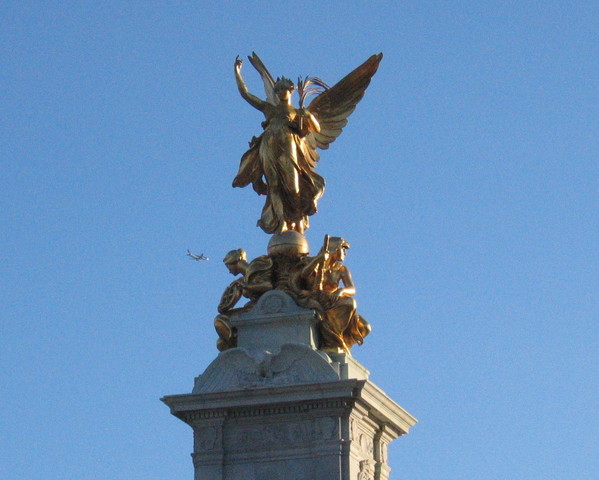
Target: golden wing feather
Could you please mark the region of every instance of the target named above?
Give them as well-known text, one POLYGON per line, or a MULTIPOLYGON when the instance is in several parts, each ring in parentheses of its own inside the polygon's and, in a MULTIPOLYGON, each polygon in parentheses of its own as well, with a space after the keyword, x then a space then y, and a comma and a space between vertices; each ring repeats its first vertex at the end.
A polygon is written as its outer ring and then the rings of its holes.
POLYGON ((314 147, 325 149, 340 135, 347 122, 349 115, 355 110, 356 106, 363 96, 373 76, 377 70, 383 56, 380 52, 378 55, 373 55, 365 62, 354 70, 332 87, 318 95, 310 104, 307 110, 316 117, 320 125, 320 132, 311 132, 307 137, 308 142, 314 147))
POLYGON ((275 96, 274 89, 274 80, 272 76, 266 67, 256 53, 252 51, 252 55, 247 57, 252 65, 259 73, 263 82, 267 102, 273 105, 277 105, 277 100, 275 96))

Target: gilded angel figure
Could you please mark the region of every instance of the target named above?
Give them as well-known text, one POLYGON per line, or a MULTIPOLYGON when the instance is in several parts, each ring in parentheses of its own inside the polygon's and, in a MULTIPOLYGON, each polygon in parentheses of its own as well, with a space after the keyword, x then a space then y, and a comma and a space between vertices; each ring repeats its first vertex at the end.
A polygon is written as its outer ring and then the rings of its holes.
POLYGON ((339 136, 378 68, 383 54, 374 55, 331 88, 315 77, 309 77, 298 82, 300 93, 300 108, 294 108, 291 98, 295 87, 292 81, 284 77, 274 80, 258 56, 254 53, 248 59, 260 74, 265 86, 266 100, 262 100, 249 92, 241 75, 242 60, 237 57, 234 68, 238 90, 246 101, 264 114, 263 133, 250 141, 250 148, 242 157, 238 173, 233 182, 233 187, 244 187, 251 183, 258 195, 266 195, 266 200, 258 224, 265 232, 270 234, 293 230, 302 233, 309 227, 309 217, 317 212, 317 202, 324 192, 325 181, 315 170, 319 157, 318 149, 325 149, 339 136), (303 109, 303 101, 307 95, 316 91, 314 87, 306 88, 309 84, 317 85, 323 89, 307 107, 303 109))

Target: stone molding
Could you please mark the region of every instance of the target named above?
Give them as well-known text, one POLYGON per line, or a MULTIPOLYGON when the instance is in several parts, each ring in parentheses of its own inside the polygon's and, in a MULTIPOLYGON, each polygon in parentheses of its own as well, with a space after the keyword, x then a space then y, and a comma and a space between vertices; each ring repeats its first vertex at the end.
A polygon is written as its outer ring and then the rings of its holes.
POLYGON ((227 416, 259 416, 288 413, 301 413, 316 409, 362 407, 367 416, 386 426, 392 435, 398 436, 407 433, 417 420, 393 401, 379 388, 368 380, 349 379, 322 383, 276 387, 269 387, 247 391, 244 390, 203 394, 187 394, 166 396, 161 400, 170 407, 171 413, 185 422, 188 417, 190 421, 227 416))

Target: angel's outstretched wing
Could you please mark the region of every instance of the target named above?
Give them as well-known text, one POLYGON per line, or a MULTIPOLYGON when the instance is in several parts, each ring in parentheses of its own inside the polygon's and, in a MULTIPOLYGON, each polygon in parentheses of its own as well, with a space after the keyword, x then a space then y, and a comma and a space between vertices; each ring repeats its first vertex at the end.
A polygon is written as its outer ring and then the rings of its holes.
POLYGON ((261 60, 255 52, 252 52, 252 56, 247 56, 250 62, 259 73, 263 81, 266 97, 267 102, 273 105, 277 105, 277 100, 275 96, 274 89, 274 81, 271 75, 261 60))
POLYGON ((320 125, 320 132, 310 132, 306 137, 307 141, 314 147, 325 149, 341 134, 343 128, 347 123, 347 119, 363 96, 366 89, 377 70, 383 55, 380 53, 372 56, 365 62, 354 70, 332 87, 318 95, 310 104, 307 110, 315 116, 320 125))

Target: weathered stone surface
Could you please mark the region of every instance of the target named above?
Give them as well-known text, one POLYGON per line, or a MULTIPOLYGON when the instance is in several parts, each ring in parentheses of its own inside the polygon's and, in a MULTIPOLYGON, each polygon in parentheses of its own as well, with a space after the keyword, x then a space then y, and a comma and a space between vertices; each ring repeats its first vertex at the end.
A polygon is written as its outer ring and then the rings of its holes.
POLYGON ((263 295, 253 309, 235 317, 232 321, 238 332, 238 347, 222 352, 195 381, 192 394, 167 396, 162 399, 171 409, 171 413, 192 427, 194 434, 193 462, 196 480, 388 480, 390 468, 387 464, 387 446, 394 439, 408 432, 417 421, 368 380, 369 372, 347 353, 327 354, 316 349, 318 339, 314 312, 298 307, 286 293, 274 290, 263 295))
POLYGON ((234 348, 221 353, 210 365, 203 374, 196 378, 193 393, 207 393, 255 388, 313 383, 330 381, 339 379, 339 374, 326 354, 312 349, 308 345, 296 344, 283 344, 277 352, 273 352, 256 349, 234 348))
POLYGON ((297 306, 291 297, 279 290, 271 290, 263 295, 250 311, 231 317, 231 325, 237 329, 237 347, 270 351, 278 350, 283 344, 294 343, 304 344, 314 349, 318 347, 317 319, 313 311, 297 306))
POLYGON ((168 396, 163 399, 173 414, 190 425, 194 431, 194 449, 193 458, 197 479, 216 480, 257 480, 270 479, 293 480, 317 480, 370 478, 386 480, 390 469, 386 462, 386 449, 390 441, 408 432, 415 419, 387 397, 381 390, 367 380, 350 379, 301 385, 259 388, 243 391, 168 396))
POLYGON ((329 357, 338 370, 340 379, 349 379, 353 378, 367 380, 369 377, 370 372, 350 355, 346 353, 328 353, 329 357))

